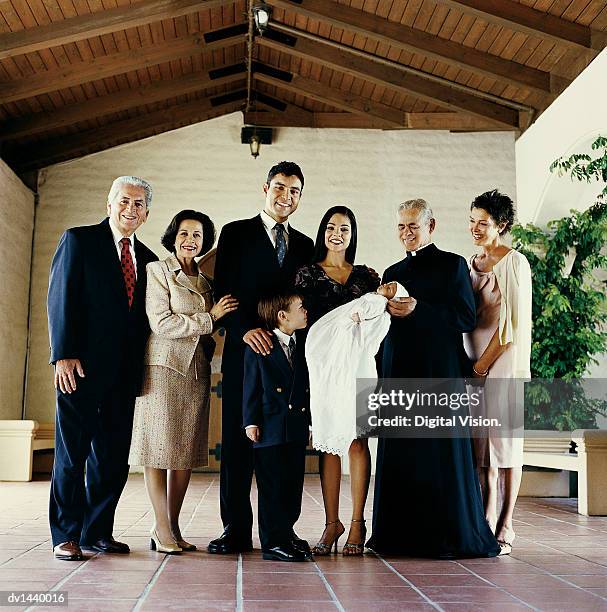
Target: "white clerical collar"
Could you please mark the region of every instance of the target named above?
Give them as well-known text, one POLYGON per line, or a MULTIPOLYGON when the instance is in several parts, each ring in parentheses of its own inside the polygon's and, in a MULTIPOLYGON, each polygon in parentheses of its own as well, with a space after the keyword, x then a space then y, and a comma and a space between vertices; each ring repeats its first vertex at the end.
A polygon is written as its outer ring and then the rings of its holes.
POLYGON ((407 251, 407 256, 411 256, 414 257, 416 256, 418 252, 432 244, 434 243, 430 242, 418 248, 417 250, 413 251, 407 251))
MULTIPOLYGON (((264 225, 267 230, 273 230, 275 226, 278 222, 273 218, 263 209, 261 212, 261 218, 264 225)), ((289 233, 289 228, 288 219, 280 223, 283 225, 283 226, 287 234, 289 233)))
POLYGON ((276 327, 273 331, 273 332, 277 337, 284 345, 288 347, 291 339, 295 340, 295 334, 289 335, 277 328, 276 327))

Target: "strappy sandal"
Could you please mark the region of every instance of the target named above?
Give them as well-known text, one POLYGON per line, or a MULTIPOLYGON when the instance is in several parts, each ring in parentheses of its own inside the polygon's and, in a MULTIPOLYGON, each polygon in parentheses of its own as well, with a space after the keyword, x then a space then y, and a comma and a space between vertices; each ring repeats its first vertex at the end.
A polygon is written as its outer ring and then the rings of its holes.
POLYGON ((362 527, 362 542, 352 543, 354 542, 346 542, 341 553, 345 556, 362 556, 364 552, 364 547, 366 539, 366 530, 365 519, 352 519, 351 523, 359 522, 363 524, 362 527))
POLYGON ((345 531, 345 529, 343 525, 339 519, 326 523, 325 524, 325 531, 328 526, 335 524, 339 524, 341 527, 341 531, 338 530, 338 532, 334 539, 331 542, 327 543, 321 540, 313 547, 311 553, 315 556, 326 556, 331 554, 331 549, 334 548, 336 553, 337 551, 338 539, 342 536, 345 531))

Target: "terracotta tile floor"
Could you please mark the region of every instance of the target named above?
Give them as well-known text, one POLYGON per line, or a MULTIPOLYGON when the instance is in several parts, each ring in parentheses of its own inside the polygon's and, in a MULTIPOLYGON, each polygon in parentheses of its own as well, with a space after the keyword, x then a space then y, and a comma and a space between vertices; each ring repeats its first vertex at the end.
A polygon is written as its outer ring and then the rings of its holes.
MULTIPOLYGON (((517 540, 513 555, 504 558, 449 561, 378 557, 368 552, 364 558, 347 559, 340 555, 297 564, 263 561, 259 550, 239 556, 210 556, 204 550, 209 540, 221 533, 218 511, 219 482, 216 475, 195 474, 183 510, 184 535, 199 546, 201 551, 170 557, 150 551, 148 534, 152 521, 141 475, 131 475, 118 509, 115 536, 129 543, 133 552, 128 556, 91 555, 82 563, 55 561, 51 555, 47 520, 48 480, 25 483, 0 483, 0 590, 67 590, 70 608, 81 611, 166 610, 218 610, 363 611, 442 610, 446 611, 607 610, 607 517, 583 517, 576 514, 576 500, 523 498, 518 504, 516 515, 517 540)), ((307 476, 301 520, 297 526, 299 535, 315 543, 324 522, 318 476, 307 476)), ((342 519, 348 518, 350 507, 348 485, 344 480, 342 519)))

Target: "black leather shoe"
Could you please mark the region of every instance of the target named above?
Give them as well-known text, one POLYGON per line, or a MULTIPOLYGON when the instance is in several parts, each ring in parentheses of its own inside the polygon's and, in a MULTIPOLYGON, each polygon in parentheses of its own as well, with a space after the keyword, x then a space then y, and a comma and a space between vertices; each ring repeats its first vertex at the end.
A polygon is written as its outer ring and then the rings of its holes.
POLYGON ((225 531, 220 537, 209 542, 207 549, 210 554, 227 554, 239 552, 249 552, 253 550, 251 538, 247 539, 238 538, 225 531))
POLYGON ((128 545, 124 543, 116 541, 113 537, 108 538, 102 538, 95 542, 91 547, 91 548, 100 552, 108 553, 113 554, 126 554, 130 553, 130 549, 128 545))
POLYGON ((311 550, 309 544, 306 540, 300 538, 294 533, 293 533, 291 541, 292 546, 297 550, 298 550, 305 554, 307 558, 311 558, 311 550))
POLYGON ((269 560, 291 562, 302 562, 307 560, 306 554, 302 551, 295 548, 291 544, 287 545, 274 547, 270 549, 264 549, 262 552, 262 556, 264 560, 269 560))

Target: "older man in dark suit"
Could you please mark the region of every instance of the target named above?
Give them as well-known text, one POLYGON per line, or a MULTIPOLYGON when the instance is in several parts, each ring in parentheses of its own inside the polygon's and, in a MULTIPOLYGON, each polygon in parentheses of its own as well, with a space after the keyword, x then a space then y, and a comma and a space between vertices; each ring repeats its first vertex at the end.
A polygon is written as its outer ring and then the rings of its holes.
POLYGON ((242 389, 244 354, 246 344, 260 354, 269 354, 272 347, 272 336, 261 327, 256 307, 261 296, 273 294, 293 284, 296 270, 311 260, 314 246, 312 240, 291 226, 287 220, 298 207, 304 184, 303 172, 294 162, 281 162, 271 168, 263 188, 266 203, 261 213, 252 218, 229 223, 222 229, 218 243, 215 270, 215 286, 217 299, 229 293, 240 301, 238 310, 226 316, 223 321, 227 333, 222 357, 222 445, 220 487, 221 516, 224 527, 222 536, 210 542, 208 549, 211 553, 227 553, 250 550, 252 546, 251 535, 253 518, 250 497, 253 468, 253 450, 242 428, 242 389))
POLYGON ((112 538, 115 509, 128 476, 128 454, 131 436, 134 402, 140 380, 144 347, 149 329, 145 312, 146 264, 157 259, 153 252, 135 238, 134 233, 147 219, 152 196, 151 186, 145 180, 124 175, 113 182, 107 201, 108 218, 97 225, 71 228, 62 235, 51 266, 48 299, 48 316, 51 352, 57 398, 55 444, 55 460, 52 477, 49 516, 55 557, 64 560, 82 560, 81 545, 109 553, 129 553, 129 546, 112 538))

